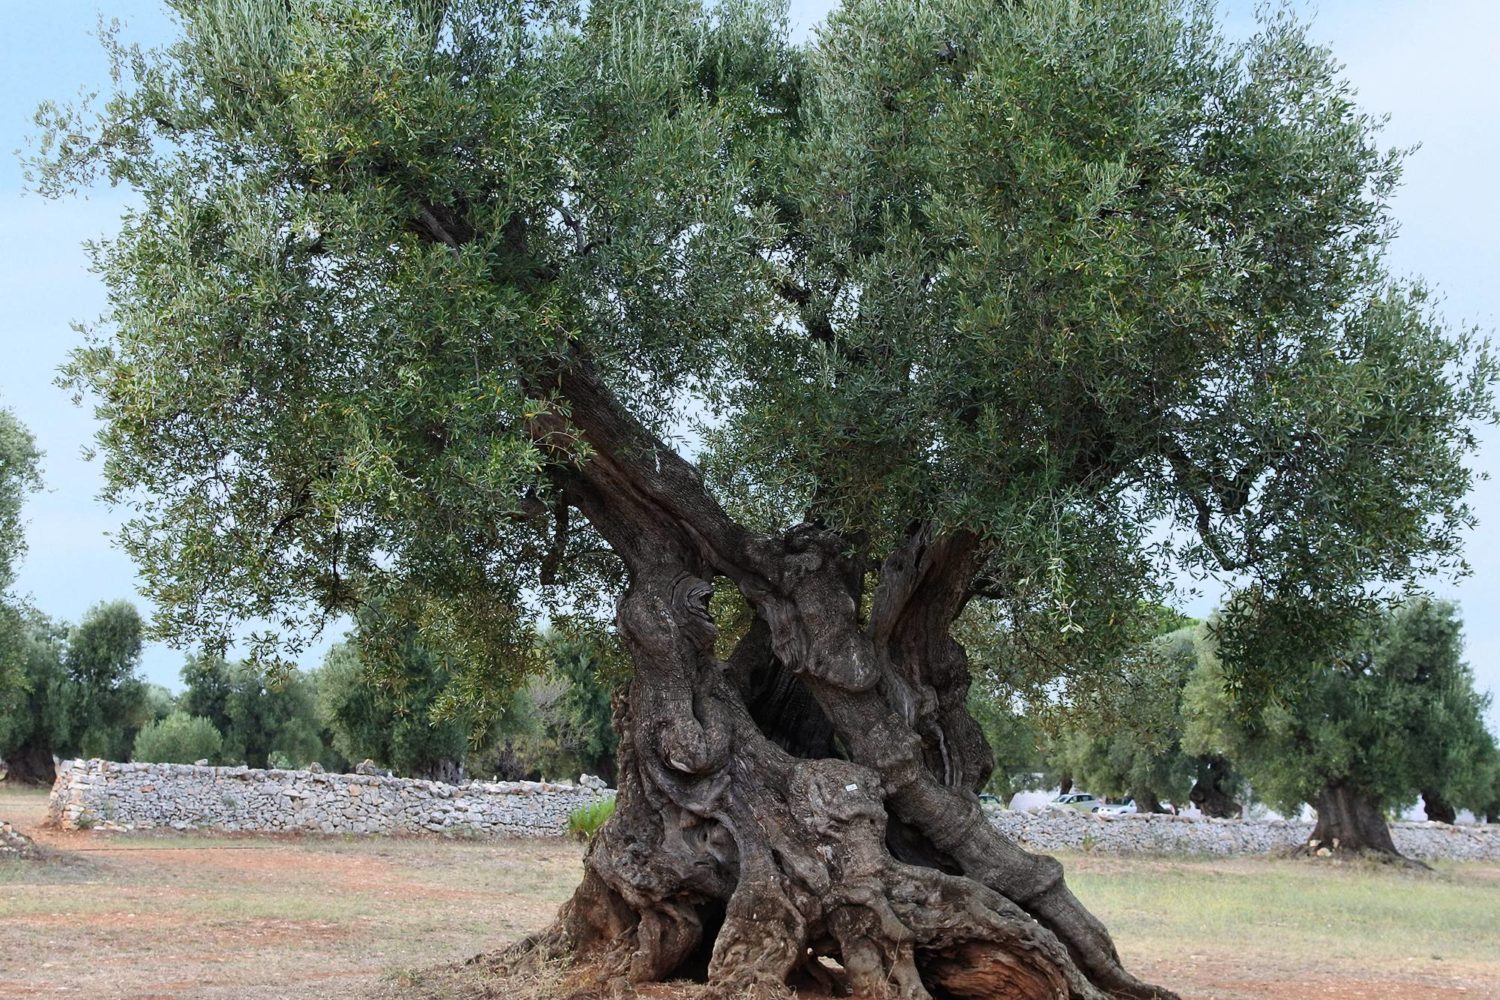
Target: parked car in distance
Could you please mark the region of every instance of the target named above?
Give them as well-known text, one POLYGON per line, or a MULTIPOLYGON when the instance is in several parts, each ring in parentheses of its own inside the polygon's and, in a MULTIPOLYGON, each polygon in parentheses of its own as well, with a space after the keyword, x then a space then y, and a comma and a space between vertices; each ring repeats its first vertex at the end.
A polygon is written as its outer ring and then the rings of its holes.
POLYGON ((1132 799, 1128 798, 1121 802, 1115 803, 1102 803, 1093 807, 1092 812, 1104 814, 1113 814, 1117 815, 1138 813, 1138 809, 1132 799))
POLYGON ((1055 797, 1050 804, 1050 808, 1069 808, 1087 812, 1091 811, 1102 802, 1091 794, 1084 792, 1071 792, 1055 797))

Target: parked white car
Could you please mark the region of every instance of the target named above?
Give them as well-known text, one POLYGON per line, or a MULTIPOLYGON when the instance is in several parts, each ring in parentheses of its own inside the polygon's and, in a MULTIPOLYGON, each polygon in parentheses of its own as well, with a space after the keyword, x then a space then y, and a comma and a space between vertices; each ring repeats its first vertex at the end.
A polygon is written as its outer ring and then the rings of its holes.
POLYGON ((1073 809, 1091 813, 1102 801, 1091 794, 1084 792, 1071 792, 1055 797, 1049 805, 1050 808, 1065 809, 1073 809))
POLYGON ((1128 798, 1121 802, 1115 803, 1102 803, 1091 809, 1094 813, 1119 815, 1137 813, 1138 809, 1132 799, 1128 798))

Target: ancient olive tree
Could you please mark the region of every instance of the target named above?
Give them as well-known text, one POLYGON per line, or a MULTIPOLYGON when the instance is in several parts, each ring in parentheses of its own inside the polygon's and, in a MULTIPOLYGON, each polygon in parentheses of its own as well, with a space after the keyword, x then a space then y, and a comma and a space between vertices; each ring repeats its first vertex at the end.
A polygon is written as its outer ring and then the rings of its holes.
POLYGON ((219 656, 190 656, 179 673, 185 689, 179 707, 185 716, 207 719, 223 738, 214 756, 216 763, 244 763, 256 768, 283 766, 303 767, 312 761, 335 763, 324 742, 317 706, 317 675, 288 674, 269 678, 253 664, 227 661, 219 656))
POLYGON ((331 733, 334 750, 353 763, 368 758, 399 775, 458 783, 465 777, 464 759, 476 723, 464 714, 443 714, 436 709, 450 681, 448 662, 423 645, 411 629, 395 658, 381 660, 386 669, 375 676, 357 644, 341 642, 330 649, 317 676, 318 712, 331 733))
POLYGON ((1131 798, 1140 812, 1165 813, 1164 801, 1187 804, 1200 770, 1200 760, 1182 749, 1181 691, 1198 664, 1193 626, 1187 626, 1126 652, 1118 666, 1121 682, 1112 688, 1109 705, 1075 714, 1053 736, 1048 750, 1054 769, 1070 774, 1083 788, 1100 795, 1131 798))
POLYGON ((0 409, 0 761, 24 722, 19 713, 28 689, 24 668, 27 608, 9 592, 15 580, 16 564, 25 553, 26 546, 21 514, 27 495, 41 488, 40 466, 41 454, 30 431, 7 409, 0 409))
POLYGON ((1399 857, 1385 816, 1414 803, 1420 793, 1431 802, 1482 812, 1491 797, 1496 765, 1494 741, 1483 720, 1488 698, 1476 692, 1470 668, 1463 662, 1460 621, 1452 604, 1416 597, 1368 624, 1344 649, 1308 657, 1316 662, 1304 679, 1275 703, 1250 709, 1224 683, 1224 674, 1205 635, 1201 667, 1185 690, 1187 729, 1184 743, 1191 749, 1226 754, 1248 777, 1258 797, 1293 815, 1307 802, 1317 811, 1317 823, 1307 842, 1308 851, 1353 855, 1363 853, 1399 857))
POLYGON ((69 371, 97 399, 110 496, 138 508, 122 539, 149 578, 165 632, 215 635, 242 619, 269 620, 282 638, 368 600, 401 601, 424 636, 463 664, 452 691, 484 709, 528 650, 539 604, 585 613, 608 598, 635 669, 619 710, 619 808, 589 851, 583 883, 537 949, 564 949, 639 982, 698 967, 728 995, 773 994, 828 955, 866 996, 1168 997, 1125 972, 1106 931, 1072 896, 1055 861, 1027 853, 987 825, 974 793, 989 777, 991 755, 965 708, 971 672, 950 627, 969 603, 988 604, 1017 649, 1083 679, 1103 670, 1167 565, 1240 572, 1266 614, 1243 621, 1233 663, 1250 663, 1262 620, 1308 629, 1379 581, 1452 566, 1467 512, 1469 422, 1490 415, 1488 363, 1432 313, 1421 287, 1389 280, 1382 261, 1399 158, 1384 151, 1328 55, 1276 18, 1242 46, 1218 37, 1208 7, 1168 0, 938 0, 920 5, 851 0, 804 46, 789 42, 780 10, 756 0, 600 0, 580 5, 493 0, 178 0, 181 40, 159 53, 118 49, 123 84, 101 109, 45 107, 36 185, 56 194, 103 175, 134 189, 139 205, 94 252, 112 307, 69 371), (715 588, 734 591, 754 616, 728 654, 716 653, 715 588), (1175 546, 1146 545, 1165 518, 1185 528, 1175 546))

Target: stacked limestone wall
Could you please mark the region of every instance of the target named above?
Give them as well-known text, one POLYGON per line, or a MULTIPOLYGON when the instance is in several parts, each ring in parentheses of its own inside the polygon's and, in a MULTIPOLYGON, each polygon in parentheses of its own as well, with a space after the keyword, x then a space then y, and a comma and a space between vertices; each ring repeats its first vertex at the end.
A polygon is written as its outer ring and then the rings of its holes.
POLYGON ((576 809, 613 796, 611 789, 539 782, 476 782, 455 786, 438 782, 367 775, 168 764, 125 764, 96 760, 73 760, 60 765, 49 803, 49 821, 60 828, 144 829, 162 827, 243 832, 307 832, 329 834, 399 834, 432 833, 494 837, 560 835, 566 832, 568 816, 576 809))
MULTIPOLYGON (((1006 811, 993 813, 990 820, 1000 831, 1038 850, 1089 850, 1111 853, 1236 855, 1276 853, 1304 843, 1312 832, 1312 823, 1282 820, 1259 821, 1219 820, 1185 816, 1140 814, 1110 815, 1090 814, 1070 809, 1042 809, 1033 811, 1006 811)), ((1500 861, 1500 825, 1482 825, 1399 822, 1390 824, 1396 848, 1407 856, 1423 860, 1500 861)))
MULTIPOLYGON (((63 828, 143 829, 159 827, 235 831, 382 834, 434 833, 494 837, 560 835, 566 831, 568 816, 579 807, 613 796, 612 789, 537 782, 478 782, 457 786, 436 782, 364 775, 161 764, 123 764, 91 760, 63 762, 49 802, 50 822, 63 828)), ((1097 815, 1072 810, 998 811, 990 819, 1002 832, 1038 850, 1090 850, 1113 853, 1234 855, 1275 853, 1306 841, 1312 826, 1306 822, 1217 820, 1166 815, 1097 815)), ((1392 823, 1394 843, 1406 855, 1420 859, 1500 861, 1500 826, 1392 823)))

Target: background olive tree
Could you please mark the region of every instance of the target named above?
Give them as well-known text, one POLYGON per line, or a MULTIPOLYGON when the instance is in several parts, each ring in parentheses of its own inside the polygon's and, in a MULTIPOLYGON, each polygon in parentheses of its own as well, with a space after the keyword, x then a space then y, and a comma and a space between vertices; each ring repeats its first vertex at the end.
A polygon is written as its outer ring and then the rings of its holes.
POLYGON ((1257 796, 1285 814, 1296 815, 1305 802, 1317 809, 1317 823, 1308 846, 1337 853, 1397 855, 1386 819, 1423 797, 1445 805, 1445 821, 1451 822, 1453 807, 1482 812, 1492 797, 1500 755, 1483 719, 1488 697, 1477 694, 1470 669, 1463 663, 1460 621, 1452 604, 1418 597, 1370 623, 1342 650, 1309 650, 1310 668, 1303 682, 1268 705, 1246 704, 1243 695, 1228 686, 1208 635, 1201 636, 1202 663, 1185 690, 1187 725, 1183 744, 1196 752, 1223 754, 1247 775, 1257 796))
POLYGON ((0 407, 0 759, 4 759, 5 750, 16 738, 16 731, 24 724, 21 709, 28 687, 24 666, 25 652, 26 608, 11 591, 15 578, 15 566, 25 553, 25 539, 21 514, 27 495, 41 488, 40 463, 41 457, 32 435, 9 410, 0 407))

